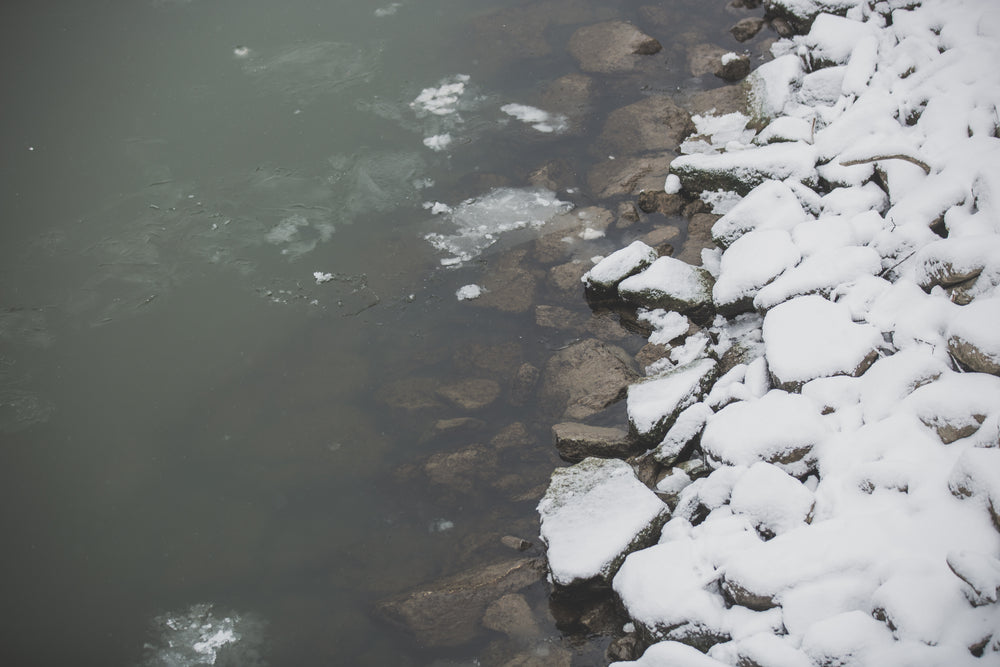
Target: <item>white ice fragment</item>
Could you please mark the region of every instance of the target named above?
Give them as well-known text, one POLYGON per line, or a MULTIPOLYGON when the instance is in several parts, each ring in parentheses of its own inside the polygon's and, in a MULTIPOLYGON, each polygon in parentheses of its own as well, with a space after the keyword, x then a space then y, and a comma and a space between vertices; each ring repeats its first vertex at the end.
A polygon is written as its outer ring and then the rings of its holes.
POLYGON ((456 112, 458 103, 465 91, 466 85, 470 79, 469 75, 459 74, 445 79, 440 82, 439 86, 426 88, 410 103, 410 107, 419 115, 426 114, 445 116, 456 112))
POLYGON ((423 144, 432 150, 437 151, 442 151, 452 144, 453 139, 451 135, 447 133, 443 133, 427 137, 423 139, 423 144))
POLYGON ((456 292, 456 297, 459 301, 466 300, 471 300, 480 297, 483 291, 479 285, 473 284, 469 284, 459 288, 456 292))
POLYGON ((317 272, 313 272, 313 276, 317 284, 325 283, 333 280, 335 276, 331 273, 326 273, 318 271, 317 272))
POLYGON ((545 133, 556 133, 564 131, 568 128, 568 119, 560 114, 553 114, 537 108, 521 104, 507 104, 501 107, 501 111, 529 125, 537 131, 545 133))

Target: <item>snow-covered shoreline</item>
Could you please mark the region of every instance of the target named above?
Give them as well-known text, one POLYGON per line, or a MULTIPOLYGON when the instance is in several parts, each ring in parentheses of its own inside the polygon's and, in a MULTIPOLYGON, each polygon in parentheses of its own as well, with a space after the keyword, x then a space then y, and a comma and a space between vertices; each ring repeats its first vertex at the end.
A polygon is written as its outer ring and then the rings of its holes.
POLYGON ((617 593, 647 651, 634 665, 979 665, 1000 663, 1000 230, 1000 7, 986 0, 769 0, 768 11, 790 18, 805 34, 775 43, 774 59, 750 75, 750 117, 696 120, 707 141, 687 142, 691 153, 674 160, 666 190, 738 190, 712 200, 736 202, 712 228, 718 249, 703 251, 701 271, 633 244, 594 267, 584 280, 644 310, 657 338, 674 341, 672 352, 628 391, 630 428, 657 472, 647 489, 616 460, 590 459, 560 472, 539 507, 553 581, 563 586, 604 580, 617 593), (706 306, 719 314, 701 331, 685 337, 678 314, 704 313, 706 306), (672 512, 666 524, 655 499, 667 500, 672 512))

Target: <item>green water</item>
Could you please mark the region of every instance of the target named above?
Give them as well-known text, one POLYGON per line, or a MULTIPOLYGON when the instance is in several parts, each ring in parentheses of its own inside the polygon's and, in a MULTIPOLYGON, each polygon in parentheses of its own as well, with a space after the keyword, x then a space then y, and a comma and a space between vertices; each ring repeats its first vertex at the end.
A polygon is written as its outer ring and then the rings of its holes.
MULTIPOLYGON (((236 664, 316 665, 430 664, 437 658, 470 662, 486 641, 441 655, 425 651, 369 613, 376 600, 479 563, 513 555, 489 537, 517 531, 535 542, 533 500, 515 502, 493 487, 457 498, 444 495, 398 472, 430 455, 469 444, 463 437, 424 438, 433 417, 394 412, 378 397, 390 382, 416 377, 442 382, 466 375, 482 347, 509 345, 514 361, 541 365, 562 341, 534 326, 531 316, 471 309, 454 298, 455 289, 480 277, 483 262, 448 271, 423 236, 441 224, 422 205, 482 195, 493 182, 524 188, 527 171, 558 155, 582 169, 593 157, 586 134, 523 137, 497 107, 536 98, 545 83, 576 68, 563 47, 576 26, 615 15, 636 20, 639 2, 476 0, 329 1, 185 0, 9 1, 0 6, 0 202, 0 487, 3 593, 1 661, 9 665, 201 664, 189 654, 164 652, 174 624, 239 617, 247 651, 236 664), (461 73, 470 77, 461 120, 417 114, 410 104, 421 92, 461 73), (497 12, 511 8, 548 19, 539 40, 552 48, 538 54, 507 42, 497 12), (430 151, 422 139, 446 131, 456 140, 448 151, 430 151)), ((532 409, 499 404, 479 416, 492 431, 523 420, 538 444, 500 461, 527 483, 543 483, 554 464, 546 424, 532 409)), ((589 665, 604 647, 568 641, 543 617, 545 641, 566 646, 589 665)), ((646 91, 612 82, 592 114, 639 99, 646 91)), ((662 89, 693 85, 674 63, 655 84, 662 89)), ((558 194, 577 206, 594 204, 586 192, 558 194)), ((659 3, 693 15, 699 3, 659 3)), ((544 617, 544 584, 531 598, 544 617)), ((582 298, 566 306, 586 313, 582 298)))

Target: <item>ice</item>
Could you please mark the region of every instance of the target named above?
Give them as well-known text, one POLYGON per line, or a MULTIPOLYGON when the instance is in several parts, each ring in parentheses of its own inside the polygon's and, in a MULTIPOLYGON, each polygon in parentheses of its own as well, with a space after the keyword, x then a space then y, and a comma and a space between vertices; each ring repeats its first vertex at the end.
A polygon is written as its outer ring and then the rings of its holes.
POLYGON ((456 297, 459 301, 475 299, 482 295, 483 289, 478 285, 470 284, 459 288, 456 292, 456 297))
POLYGON ((432 150, 437 151, 442 151, 452 144, 453 139, 451 135, 447 133, 443 133, 427 137, 423 140, 423 144, 432 150))
POLYGON ((394 15, 397 13, 398 9, 404 5, 399 2, 394 2, 382 7, 374 9, 374 16, 381 18, 394 15))
POLYGON ((152 626, 153 637, 145 645, 142 663, 143 667, 159 667, 165 665, 173 667, 193 667, 197 665, 215 665, 218 657, 224 654, 227 664, 239 664, 251 667, 263 665, 258 655, 263 641, 264 622, 250 614, 223 613, 217 612, 213 604, 202 603, 193 605, 185 611, 166 613, 153 619, 152 626))
POLYGON ((557 133, 565 131, 568 127, 568 120, 563 114, 553 114, 537 108, 520 104, 506 104, 500 108, 502 112, 530 126, 537 131, 544 133, 557 133))
POLYGON ((317 271, 318 272, 313 272, 313 276, 317 284, 321 284, 332 281, 334 279, 334 275, 332 273, 317 271))
POLYGON ((627 554, 643 542, 649 543, 655 540, 655 533, 667 518, 668 509, 651 491, 636 478, 631 466, 620 460, 588 458, 574 466, 558 469, 553 473, 549 487, 538 506, 541 522, 540 534, 547 546, 549 567, 553 582, 564 585, 613 576, 627 554))
POLYGON ((877 349, 883 341, 880 332, 872 325, 855 323, 847 307, 815 295, 794 298, 779 305, 768 311, 763 326, 765 352, 770 371, 779 385, 793 387, 815 378, 841 374, 858 375, 874 361, 877 349))
POLYGON ((469 75, 459 74, 442 80, 437 87, 424 88, 420 93, 409 105, 419 116, 429 114, 440 116, 446 116, 457 112, 459 103, 466 90, 466 86, 470 79, 469 75))
POLYGON ((431 232, 424 237, 435 248, 451 256, 441 260, 443 265, 454 266, 471 260, 495 243, 502 234, 525 228, 539 229, 554 216, 572 210, 572 205, 557 198, 554 192, 541 188, 497 188, 482 196, 466 200, 444 215, 444 226, 454 228, 449 232, 431 232))

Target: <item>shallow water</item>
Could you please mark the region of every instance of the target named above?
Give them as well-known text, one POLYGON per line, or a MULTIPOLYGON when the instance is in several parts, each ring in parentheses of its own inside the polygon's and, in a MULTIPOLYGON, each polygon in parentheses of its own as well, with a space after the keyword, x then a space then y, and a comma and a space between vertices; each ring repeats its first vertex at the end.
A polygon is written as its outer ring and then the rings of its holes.
MULTIPOLYGON (((512 502, 510 490, 490 487, 455 496, 404 472, 428 456, 470 445, 467 434, 425 436, 436 418, 458 416, 441 407, 407 413, 386 407, 385 388, 400 380, 435 387, 473 374, 509 380, 512 364, 543 362, 566 338, 535 326, 532 317, 471 308, 453 296, 461 285, 477 282, 499 249, 531 237, 534 227, 476 207, 514 193, 513 208, 532 209, 526 173, 554 155, 583 170, 594 158, 586 133, 539 132, 500 110, 506 104, 537 104, 539 88, 576 67, 562 47, 576 26, 614 16, 637 19, 639 2, 476 0, 282 2, 234 0, 108 0, 97 2, 6 2, 0 10, 0 70, 5 87, 0 156, 0 499, 3 533, 3 664, 189 665, 216 664, 426 664, 445 658, 468 664, 488 641, 441 654, 418 650, 408 638, 369 614, 376 599, 510 553, 492 539, 508 532, 535 540, 534 500, 512 502), (518 240, 459 239, 472 260, 450 270, 440 266, 455 250, 438 251, 427 239, 460 237, 467 222, 524 228, 518 240), (448 114, 412 103, 433 87, 439 103, 468 75, 448 114), (521 42, 495 26, 506 16, 546 30, 521 42), (469 216, 433 215, 424 203, 442 202, 469 216), (445 135, 453 142, 442 151, 423 140, 445 135)), ((539 444, 502 455, 499 470, 517 472, 522 486, 542 484, 555 464, 545 420, 533 409, 500 402, 480 413, 487 439, 509 423, 522 420, 539 444)), ((668 46, 664 71, 644 89, 609 79, 584 120, 658 90, 704 85, 685 76, 668 46)), ((568 645, 582 664, 593 664, 604 646, 563 638, 545 613, 546 589, 531 592, 549 642, 568 645)), ((551 194, 578 207, 593 204, 585 189, 551 194)), ((719 32, 729 24, 719 5, 706 12, 719 32)), ((698 2, 670 5, 690 19, 698 2)), ((582 298, 565 306, 588 314, 582 298)), ((613 248, 613 239, 584 249, 613 248)))

